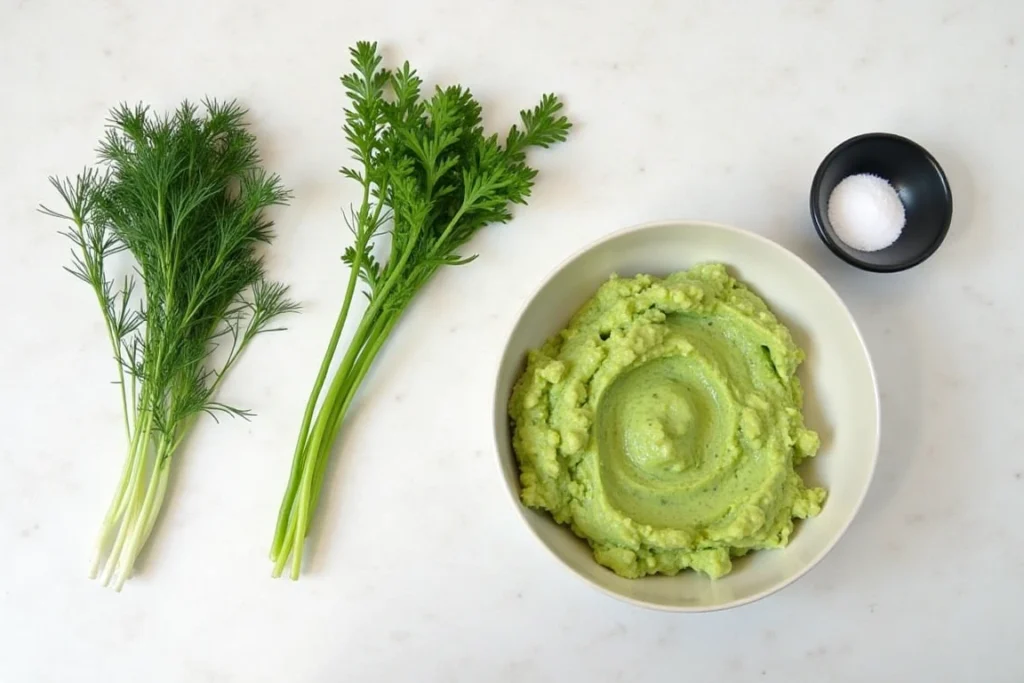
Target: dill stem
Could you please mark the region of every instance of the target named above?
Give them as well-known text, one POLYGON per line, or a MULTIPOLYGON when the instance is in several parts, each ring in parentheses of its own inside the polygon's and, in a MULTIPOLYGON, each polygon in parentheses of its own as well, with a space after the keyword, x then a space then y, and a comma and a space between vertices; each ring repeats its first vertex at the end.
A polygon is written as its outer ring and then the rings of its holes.
POLYGON ((137 427, 142 432, 133 456, 134 460, 132 477, 125 495, 122 501, 124 510, 118 515, 120 519, 118 532, 111 550, 107 558, 101 578, 103 585, 108 585, 112 577, 132 524, 142 504, 143 491, 141 471, 148 456, 152 425, 152 412, 147 412, 142 421, 137 427))
POLYGON ((84 247, 86 240, 84 228, 85 221, 81 218, 76 217, 72 219, 79 237, 83 262, 86 266, 90 279, 90 283, 98 302, 103 315, 105 329, 112 348, 117 367, 123 418, 127 443, 132 441, 132 435, 125 381, 125 376, 121 351, 120 342, 115 332, 108 305, 110 303, 104 291, 105 281, 105 275, 102 262, 95 259, 88 249, 84 247))
POLYGON ((153 506, 154 512, 147 520, 144 531, 139 544, 139 550, 144 547, 154 527, 163 503, 169 478, 170 464, 170 458, 172 457, 176 447, 172 446, 169 450, 166 459, 166 463, 161 468, 161 473, 155 499, 153 506))
POLYGON ((131 493, 139 477, 146 458, 146 450, 148 442, 148 434, 152 420, 151 413, 146 412, 149 418, 143 417, 141 422, 136 423, 136 434, 130 445, 129 452, 127 460, 132 464, 128 482, 121 496, 113 516, 114 520, 121 518, 127 508, 131 493))
POLYGON ((168 447, 170 443, 165 436, 161 435, 143 500, 137 514, 124 522, 130 529, 130 534, 116 561, 116 572, 113 588, 119 592, 131 573, 134 562, 141 548, 142 540, 147 528, 151 529, 159 510, 154 504, 161 479, 167 471, 166 460, 169 456, 168 447))
MULTIPOLYGON (((126 437, 126 441, 130 443, 132 440, 132 426, 130 421, 125 376, 119 342, 116 338, 111 322, 108 316, 104 315, 108 337, 114 351, 114 355, 118 370, 118 382, 126 437)), ((133 402, 134 400, 134 390, 133 392, 133 402)))
POLYGON ((115 494, 111 502, 102 524, 93 559, 90 566, 89 573, 89 578, 96 578, 103 553, 109 541, 119 510, 123 509, 122 503, 129 487, 136 460, 135 455, 140 431, 136 430, 130 441, 128 451, 124 460, 121 477, 115 494))
POLYGON ((291 554, 292 547, 294 542, 295 524, 295 508, 294 505, 289 509, 289 515, 286 530, 283 537, 280 549, 276 558, 272 558, 275 562, 271 577, 276 578, 280 577, 287 562, 291 554))

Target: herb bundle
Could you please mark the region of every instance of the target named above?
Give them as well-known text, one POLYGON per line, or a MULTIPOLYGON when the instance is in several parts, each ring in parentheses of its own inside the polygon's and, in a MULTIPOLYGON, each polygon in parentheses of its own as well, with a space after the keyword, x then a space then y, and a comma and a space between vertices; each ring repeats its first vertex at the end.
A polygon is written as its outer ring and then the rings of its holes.
POLYGON ((361 42, 350 50, 354 71, 341 78, 351 104, 346 111, 344 132, 357 165, 341 172, 362 187, 362 200, 345 218, 355 240, 342 256, 351 271, 339 314, 304 413, 271 550, 274 577, 281 575, 291 557, 291 578, 299 578, 304 543, 318 499, 331 447, 363 379, 412 298, 441 267, 468 263, 476 257, 462 255, 461 248, 485 225, 509 221, 511 204, 525 204, 538 172, 526 164, 526 152, 533 147, 546 147, 565 140, 571 124, 560 112, 562 105, 554 95, 545 95, 535 108, 521 112, 521 125, 512 126, 502 144, 496 135, 486 135, 481 124, 481 107, 468 90, 460 86, 438 88, 428 97, 421 96, 421 80, 408 64, 394 71, 383 68, 376 44, 361 42), (364 284, 368 305, 329 384, 328 379, 359 280, 364 284), (374 256, 375 240, 385 235, 390 237, 385 261, 374 256))
POLYGON ((237 104, 206 101, 204 113, 186 101, 172 115, 156 116, 143 106, 114 108, 98 150, 101 164, 71 179, 50 178, 67 208, 57 211, 42 207, 44 213, 71 223, 65 234, 73 244, 69 271, 92 288, 99 304, 115 360, 128 449, 120 482, 102 525, 90 574, 120 590, 153 528, 166 493, 170 464, 199 414, 249 416, 250 412, 218 402, 216 393, 226 375, 256 335, 268 331, 277 315, 297 311, 284 285, 268 281, 257 247, 272 240, 272 223, 263 215, 266 208, 288 202, 289 196, 277 176, 262 170, 254 137, 243 124, 244 111, 237 104), (118 279, 111 275, 110 256, 128 251, 135 261, 132 273, 118 279))

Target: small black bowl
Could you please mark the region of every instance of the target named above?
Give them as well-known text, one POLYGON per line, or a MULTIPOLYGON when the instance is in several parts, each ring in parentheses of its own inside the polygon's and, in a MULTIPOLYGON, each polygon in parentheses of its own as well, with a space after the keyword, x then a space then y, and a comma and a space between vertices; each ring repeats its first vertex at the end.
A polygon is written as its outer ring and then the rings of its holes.
POLYGON ((848 263, 862 269, 874 272, 894 272, 904 270, 920 264, 936 251, 947 234, 952 214, 952 198, 948 181, 941 167, 931 154, 915 142, 897 135, 885 133, 869 133, 848 139, 830 152, 821 163, 813 179, 810 195, 810 212, 818 235, 831 251, 848 263), (871 173, 886 179, 896 190, 904 206, 906 221, 902 233, 892 245, 874 252, 859 251, 843 243, 835 233, 828 219, 828 203, 832 191, 839 182, 848 176, 862 173, 871 173))

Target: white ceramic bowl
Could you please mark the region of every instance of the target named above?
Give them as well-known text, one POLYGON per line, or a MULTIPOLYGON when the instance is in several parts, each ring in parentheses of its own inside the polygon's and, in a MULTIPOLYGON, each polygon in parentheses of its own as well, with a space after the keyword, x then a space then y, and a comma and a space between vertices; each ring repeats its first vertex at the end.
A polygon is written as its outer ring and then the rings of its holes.
POLYGON ((783 588, 807 572, 827 554, 851 523, 867 492, 878 453, 880 417, 876 381, 866 346, 847 308, 823 278, 800 258, 770 240, 735 228, 699 222, 665 222, 639 226, 607 237, 570 258, 547 279, 523 310, 509 338, 501 360, 495 388, 494 423, 497 450, 506 484, 520 513, 534 533, 560 562, 597 588, 626 601, 653 608, 693 612, 723 609, 749 603, 783 588), (596 563, 587 544, 544 513, 529 509, 521 504, 518 466, 511 444, 507 405, 513 384, 523 370, 527 350, 538 346, 568 323, 569 319, 613 272, 625 277, 641 273, 664 275, 707 261, 720 261, 761 296, 791 330, 797 343, 807 351, 807 360, 798 372, 805 389, 805 414, 808 425, 823 438, 820 454, 800 467, 805 479, 828 488, 828 497, 820 516, 800 522, 786 549, 759 551, 735 561, 733 573, 714 581, 689 570, 673 577, 657 576, 634 580, 622 578, 596 563))

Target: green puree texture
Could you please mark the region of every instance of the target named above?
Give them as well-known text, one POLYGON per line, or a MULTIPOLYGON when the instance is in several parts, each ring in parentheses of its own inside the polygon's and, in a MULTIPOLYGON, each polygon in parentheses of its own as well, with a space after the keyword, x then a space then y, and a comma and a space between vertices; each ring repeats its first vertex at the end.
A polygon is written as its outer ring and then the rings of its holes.
POLYGON ((718 264, 704 264, 662 279, 644 275, 628 279, 613 277, 581 309, 566 328, 528 355, 527 367, 514 388, 509 407, 525 505, 547 511, 590 543, 597 561, 625 577, 676 573, 690 567, 716 579, 732 570, 731 558, 753 550, 787 546, 795 519, 818 514, 826 491, 806 486, 794 467, 819 449, 819 437, 803 425, 801 385, 794 374, 805 355, 763 301, 718 264))

